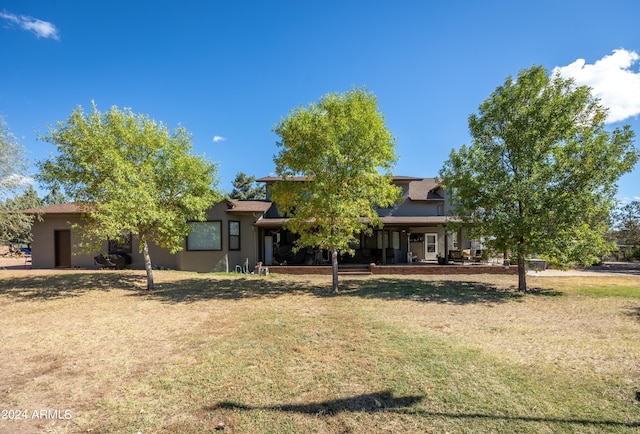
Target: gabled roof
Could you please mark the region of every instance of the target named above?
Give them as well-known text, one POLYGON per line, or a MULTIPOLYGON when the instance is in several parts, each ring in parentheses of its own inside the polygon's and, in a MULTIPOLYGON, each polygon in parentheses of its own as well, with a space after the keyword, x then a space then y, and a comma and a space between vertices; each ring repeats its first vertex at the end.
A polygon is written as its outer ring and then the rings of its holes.
POLYGON ((87 204, 69 203, 64 203, 62 204, 57 204, 45 206, 23 210, 24 214, 79 214, 87 211, 86 210, 87 204))
MULTIPOLYGON (((87 211, 87 204, 71 203, 64 203, 23 210, 24 213, 29 214, 80 214, 87 211)), ((240 213, 245 212, 249 213, 258 212, 264 213, 270 208, 272 203, 268 201, 264 201, 250 200, 246 201, 240 200, 228 200, 229 208, 226 212, 235 213, 240 213)))
MULTIPOLYGON (((276 176, 267 176, 255 180, 257 181, 255 182, 275 183, 274 182, 282 181, 284 177, 276 176)), ((294 176, 289 179, 289 180, 294 181, 306 181, 308 178, 304 176, 294 176)))
MULTIPOLYGON (((452 221, 456 221, 456 217, 444 216, 384 216, 379 218, 385 226, 393 226, 397 227, 406 226, 411 226, 432 225, 437 224, 442 225, 452 221)), ((280 217, 278 218, 261 218, 256 221, 255 226, 263 228, 279 228, 290 219, 280 217)))
POLYGON ((440 188, 440 180, 436 178, 425 178, 418 181, 412 181, 409 185, 409 199, 416 201, 420 200, 424 201, 429 200, 444 200, 444 198, 435 191, 440 188))
MULTIPOLYGON (((391 181, 397 184, 405 183, 409 183, 409 182, 422 180, 422 178, 419 178, 407 176, 393 176, 391 181)), ((277 176, 268 176, 261 178, 257 179, 256 182, 274 183, 283 180, 283 177, 277 176)), ((303 176, 295 176, 288 179, 288 180, 293 181, 306 181, 310 178, 303 176)))
POLYGON ((254 212, 264 213, 272 206, 272 202, 264 200, 243 200, 229 199, 227 201, 230 207, 227 211, 229 213, 256 213, 254 212))
POLYGON ((439 224, 445 224, 448 222, 457 220, 455 218, 448 216, 385 216, 380 218, 385 226, 413 226, 439 224))

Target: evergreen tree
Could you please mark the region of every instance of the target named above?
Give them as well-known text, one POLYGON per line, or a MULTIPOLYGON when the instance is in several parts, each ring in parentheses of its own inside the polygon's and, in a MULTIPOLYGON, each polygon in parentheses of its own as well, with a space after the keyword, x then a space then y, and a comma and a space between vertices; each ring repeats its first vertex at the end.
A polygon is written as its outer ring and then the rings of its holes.
POLYGON ((242 172, 238 172, 235 179, 232 183, 233 189, 229 197, 232 199, 245 200, 261 200, 265 199, 265 192, 263 187, 256 185, 255 180, 255 176, 249 176, 242 172))

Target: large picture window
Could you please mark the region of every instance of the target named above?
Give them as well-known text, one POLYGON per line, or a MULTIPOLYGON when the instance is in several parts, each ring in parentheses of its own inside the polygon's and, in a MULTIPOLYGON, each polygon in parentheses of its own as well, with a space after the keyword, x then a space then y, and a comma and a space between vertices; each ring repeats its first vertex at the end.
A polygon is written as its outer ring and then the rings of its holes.
POLYGON ((187 250, 193 251, 214 250, 222 250, 221 221, 207 221, 205 222, 190 222, 191 230, 187 237, 187 250))
POLYGON ((229 250, 240 250, 240 221, 229 221, 229 250))

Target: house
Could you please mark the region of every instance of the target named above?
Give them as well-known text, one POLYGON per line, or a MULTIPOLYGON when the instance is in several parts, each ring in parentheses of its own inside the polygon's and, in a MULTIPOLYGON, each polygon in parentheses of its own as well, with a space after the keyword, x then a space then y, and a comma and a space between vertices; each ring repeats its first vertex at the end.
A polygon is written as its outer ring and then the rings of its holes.
MULTIPOLYGON (((375 230, 371 236, 361 234, 359 242, 352 246, 356 254, 352 257, 345 255, 341 258, 341 262, 394 264, 424 261, 436 261, 438 256, 444 257, 450 252, 472 247, 470 241, 463 242, 463 233, 446 233, 445 225, 450 218, 447 214, 449 207, 445 191, 436 178, 421 178, 401 176, 394 176, 391 181, 402 188, 402 200, 390 208, 377 209, 383 225, 382 229, 375 230)), ((294 255, 291 249, 296 236, 282 227, 287 220, 278 215, 275 205, 254 223, 258 230, 260 249, 264 255, 262 259, 266 264, 277 263, 295 264, 329 262, 328 256, 318 257, 318 253, 309 248, 294 255)), ((264 177, 256 181, 266 183, 267 200, 270 196, 270 187, 282 179, 278 177, 264 177)), ((297 177, 293 181, 306 182, 305 178, 297 177)))
MULTIPOLYGON (((148 248, 154 266, 165 268, 201 272, 224 271, 234 271, 236 264, 244 264, 247 260, 251 265, 259 260, 254 227, 255 221, 272 205, 268 201, 246 201, 224 200, 213 205, 206 213, 206 222, 192 222, 193 230, 185 240, 184 250, 174 254, 151 243, 148 248)), ((105 241, 101 250, 90 254, 83 253, 76 247, 81 239, 74 225, 81 225, 83 212, 77 204, 65 203, 25 211, 41 217, 35 220, 32 229, 32 268, 97 268, 94 257, 101 253, 128 255, 131 268, 144 269, 144 257, 139 251, 139 241, 134 237, 130 237, 123 242, 105 241)))
MULTIPOLYGON (((282 178, 269 176, 256 181, 266 183, 267 201, 224 200, 213 205, 207 212, 206 221, 191 223, 192 231, 185 239, 184 250, 175 254, 152 244, 148 248, 154 265, 171 269, 202 272, 223 271, 234 271, 238 265, 244 267, 247 261, 251 269, 258 261, 267 264, 321 264, 329 262, 328 253, 309 248, 293 251, 296 235, 285 229, 286 219, 278 215, 277 208, 269 199, 270 187, 282 178)), ((369 264, 373 262, 383 264, 395 264, 434 261, 449 254, 473 247, 471 240, 465 240, 465 231, 447 234, 445 227, 449 206, 445 192, 437 179, 396 176, 391 181, 402 188, 402 200, 392 207, 377 210, 384 226, 369 236, 361 234, 358 242, 352 246, 355 252, 355 256, 343 255, 340 262, 369 264)), ((34 268, 76 267, 85 268, 96 268, 94 257, 100 253, 116 253, 128 256, 131 268, 144 268, 144 261, 136 239, 125 238, 125 242, 105 241, 102 252, 79 253, 76 247, 79 237, 72 225, 82 223, 82 211, 76 204, 61 204, 28 211, 42 216, 34 222, 32 248, 34 268)), ((295 178, 300 182, 306 182, 305 178, 295 178)))

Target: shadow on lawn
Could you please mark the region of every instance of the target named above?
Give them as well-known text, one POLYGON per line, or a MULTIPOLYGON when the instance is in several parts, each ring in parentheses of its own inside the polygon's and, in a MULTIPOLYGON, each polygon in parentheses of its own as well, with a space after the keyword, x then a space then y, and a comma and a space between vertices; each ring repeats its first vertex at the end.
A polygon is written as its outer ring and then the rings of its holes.
POLYGON ((635 305, 637 306, 629 306, 627 309, 627 315, 640 321, 640 305, 635 305))
MULTIPOLYGON (((80 296, 90 291, 118 289, 130 291, 131 296, 143 297, 169 303, 185 303, 216 299, 223 300, 237 300, 251 298, 271 298, 292 294, 311 295, 322 298, 341 297, 355 297, 371 299, 396 300, 448 304, 496 304, 522 300, 525 295, 514 288, 504 288, 489 283, 475 282, 471 280, 431 280, 405 279, 397 277, 385 277, 365 279, 347 279, 340 282, 340 294, 332 294, 330 277, 325 281, 317 280, 287 280, 269 277, 242 277, 218 275, 211 278, 200 276, 156 283, 156 289, 148 292, 143 289, 146 283, 144 276, 123 272, 87 272, 21 276, 0 280, 0 295, 23 300, 53 300, 80 296)), ((559 295, 547 290, 536 295, 559 295)))
POLYGON ((0 279, 0 296, 6 296, 24 301, 35 300, 49 300, 62 299, 80 296, 88 292, 97 290, 106 291, 114 289, 125 289, 129 290, 135 287, 142 279, 138 276, 130 275, 114 272, 101 273, 45 274, 37 276, 23 276, 0 279))
MULTIPOLYGON (((228 300, 265 297, 272 298, 287 294, 310 294, 320 298, 343 297, 354 297, 389 300, 407 300, 411 301, 450 304, 468 304, 479 303, 494 304, 520 300, 525 296, 512 288, 500 288, 491 284, 469 281, 442 280, 438 281, 422 281, 413 279, 391 278, 375 278, 363 280, 348 280, 340 283, 340 294, 332 294, 329 279, 326 284, 302 280, 290 281, 267 278, 244 278, 188 279, 164 283, 145 295, 148 297, 171 303, 190 302, 212 299, 224 299, 228 300)), ((144 290, 135 294, 145 296, 144 290)))
POLYGON ((317 402, 306 404, 288 404, 268 406, 253 406, 227 401, 220 402, 211 406, 205 407, 205 411, 213 411, 219 409, 260 410, 270 410, 299 413, 319 416, 328 415, 334 415, 343 412, 365 412, 369 413, 388 410, 407 408, 423 400, 423 396, 408 396, 394 397, 390 391, 383 391, 375 393, 359 395, 354 397, 317 402))
POLYGON ((390 391, 383 391, 369 394, 358 395, 354 397, 302 404, 286 404, 267 406, 255 406, 229 401, 223 401, 204 408, 208 412, 225 409, 248 411, 258 410, 262 411, 266 410, 298 413, 316 416, 331 416, 345 412, 363 412, 367 413, 382 412, 400 413, 409 415, 413 414, 425 417, 459 419, 481 419, 562 424, 603 426, 640 427, 640 422, 624 422, 609 420, 598 420, 566 417, 568 418, 550 417, 499 415, 476 413, 435 412, 411 407, 423 400, 423 396, 415 395, 394 397, 390 391))

